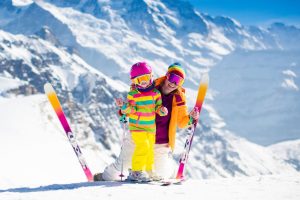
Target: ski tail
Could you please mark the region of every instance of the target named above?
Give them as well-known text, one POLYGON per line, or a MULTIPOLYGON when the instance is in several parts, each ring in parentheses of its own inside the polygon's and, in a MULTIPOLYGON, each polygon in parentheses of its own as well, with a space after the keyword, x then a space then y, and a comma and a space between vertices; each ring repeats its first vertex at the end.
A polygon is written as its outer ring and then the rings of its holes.
POLYGON ((176 177, 176 179, 183 179, 184 164, 185 163, 180 163, 179 166, 178 171, 176 177))
POLYGON ((84 159, 81 151, 79 146, 76 141, 75 136, 71 130, 71 129, 64 113, 58 98, 55 91, 50 83, 46 83, 44 86, 44 90, 46 95, 47 95, 48 99, 54 110, 64 130, 67 137, 68 137, 69 141, 72 146, 75 153, 86 176, 89 182, 93 182, 93 176, 89 168, 86 163, 85 159, 84 159))
MULTIPOLYGON (((188 129, 188 135, 185 143, 184 150, 181 156, 179 161, 179 165, 176 177, 176 179, 184 179, 184 173, 185 165, 187 162, 189 153, 193 139, 194 133, 195 132, 198 121, 198 119, 193 121, 191 126, 188 129)), ((206 94, 207 88, 208 90, 209 77, 207 73, 205 74, 203 74, 201 80, 198 90, 197 98, 196 101, 195 106, 200 114, 204 101, 206 94)))

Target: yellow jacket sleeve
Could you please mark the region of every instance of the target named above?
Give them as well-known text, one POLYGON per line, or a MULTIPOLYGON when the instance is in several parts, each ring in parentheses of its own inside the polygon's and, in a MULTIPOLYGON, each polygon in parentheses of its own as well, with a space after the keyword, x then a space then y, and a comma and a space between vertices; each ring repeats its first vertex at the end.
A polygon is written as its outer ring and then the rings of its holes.
POLYGON ((188 113, 188 109, 186 105, 186 99, 184 94, 182 94, 181 97, 183 100, 183 104, 179 106, 177 106, 178 111, 177 124, 178 128, 185 128, 187 127, 189 123, 190 117, 188 113))

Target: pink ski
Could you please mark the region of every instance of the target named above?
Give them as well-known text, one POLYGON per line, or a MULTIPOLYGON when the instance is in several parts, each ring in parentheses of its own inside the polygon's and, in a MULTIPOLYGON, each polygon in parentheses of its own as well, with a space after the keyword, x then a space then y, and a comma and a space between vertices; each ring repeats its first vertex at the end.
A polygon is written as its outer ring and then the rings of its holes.
POLYGON ((71 130, 71 129, 63 111, 60 103, 55 91, 50 83, 46 83, 44 86, 44 90, 48 98, 48 99, 52 106, 55 112, 58 117, 61 124, 68 138, 70 143, 72 146, 75 153, 84 172, 86 176, 88 181, 91 182, 93 181, 93 176, 89 168, 86 163, 85 159, 83 157, 82 153, 78 144, 77 143, 75 136, 71 130))
MULTIPOLYGON (((187 163, 188 157, 190 150, 194 134, 198 122, 198 118, 197 120, 192 120, 191 118, 191 125, 188 129, 188 135, 185 143, 184 150, 180 158, 179 162, 179 166, 178 171, 176 177, 176 179, 184 180, 184 172, 185 164, 187 163)), ((200 113, 205 98, 206 92, 208 88, 209 78, 208 74, 204 74, 201 79, 200 86, 199 85, 198 93, 195 106, 194 109, 198 109, 196 110, 200 113)))

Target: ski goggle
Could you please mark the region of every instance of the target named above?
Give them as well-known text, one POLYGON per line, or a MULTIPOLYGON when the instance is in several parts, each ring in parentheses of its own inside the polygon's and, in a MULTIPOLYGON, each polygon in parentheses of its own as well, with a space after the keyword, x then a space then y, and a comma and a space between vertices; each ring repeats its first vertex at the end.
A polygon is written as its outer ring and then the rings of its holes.
POLYGON ((184 80, 183 78, 173 73, 169 73, 168 75, 167 73, 167 80, 172 83, 178 86, 181 86, 183 84, 184 80))
POLYGON ((146 83, 151 81, 152 79, 152 75, 150 74, 147 74, 143 75, 136 77, 132 79, 132 83, 137 84, 142 84, 140 83, 146 82, 146 83))

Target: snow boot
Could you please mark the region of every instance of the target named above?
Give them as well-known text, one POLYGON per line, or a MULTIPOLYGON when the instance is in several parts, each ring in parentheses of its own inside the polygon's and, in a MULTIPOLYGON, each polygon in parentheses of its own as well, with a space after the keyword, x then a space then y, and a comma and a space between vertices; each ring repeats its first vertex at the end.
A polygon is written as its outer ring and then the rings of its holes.
POLYGON ((151 181, 147 173, 143 171, 133 171, 129 170, 129 174, 127 178, 127 180, 135 182, 149 182, 151 181))
POLYGON ((162 176, 157 175, 155 172, 156 171, 150 170, 152 171, 147 171, 147 175, 148 174, 151 181, 159 181, 163 180, 162 176))
POLYGON ((94 173, 93 180, 96 181, 105 181, 102 176, 103 173, 96 173, 95 175, 94 173))

